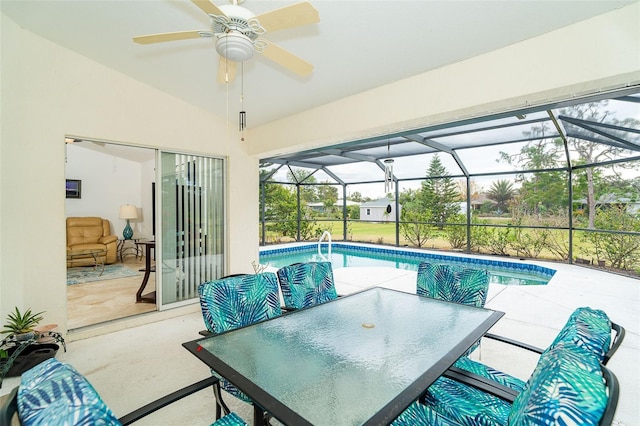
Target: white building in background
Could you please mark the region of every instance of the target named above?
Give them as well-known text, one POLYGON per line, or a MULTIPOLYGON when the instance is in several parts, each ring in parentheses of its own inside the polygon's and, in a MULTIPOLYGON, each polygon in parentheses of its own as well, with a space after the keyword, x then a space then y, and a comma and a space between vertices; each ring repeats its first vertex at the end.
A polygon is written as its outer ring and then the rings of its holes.
POLYGON ((398 205, 398 212, 396 212, 395 201, 385 197, 380 199, 363 203, 360 206, 360 220, 376 222, 395 222, 401 211, 401 204, 398 205))

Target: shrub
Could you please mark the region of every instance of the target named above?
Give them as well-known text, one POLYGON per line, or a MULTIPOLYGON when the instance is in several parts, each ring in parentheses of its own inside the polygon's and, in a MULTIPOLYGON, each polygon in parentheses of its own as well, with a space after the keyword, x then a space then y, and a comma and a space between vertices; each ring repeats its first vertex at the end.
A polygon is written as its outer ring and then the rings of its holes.
MULTIPOLYGON (((632 270, 640 261, 640 236, 631 234, 620 234, 596 231, 586 233, 585 238, 593 247, 591 252, 595 255, 597 260, 604 260, 609 262, 612 267, 632 270)), ((620 231, 640 232, 640 220, 618 209, 613 208, 599 211, 596 216, 595 221, 596 228, 605 229, 620 231)))
MULTIPOLYGON (((537 258, 546 246, 546 243, 550 233, 548 229, 538 228, 513 228, 512 239, 510 244, 513 250, 519 255, 523 255, 530 258, 537 258)), ((516 225, 521 226, 523 221, 520 219, 516 225)))
POLYGON ((408 211, 404 210, 402 214, 403 222, 400 223, 400 230, 404 238, 414 246, 418 247, 422 247, 432 238, 431 227, 423 222, 428 219, 425 215, 415 211, 408 211))
POLYGON ((495 228, 487 228, 486 247, 492 255, 493 254, 507 256, 509 255, 508 250, 513 240, 512 232, 513 232, 512 228, 506 227, 495 228))

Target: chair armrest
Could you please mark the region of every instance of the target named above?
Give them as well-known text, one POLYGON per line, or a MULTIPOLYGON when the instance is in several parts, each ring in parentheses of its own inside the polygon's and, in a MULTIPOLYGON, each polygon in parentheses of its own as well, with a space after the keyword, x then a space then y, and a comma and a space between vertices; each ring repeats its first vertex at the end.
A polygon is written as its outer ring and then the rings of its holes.
POLYGON ((118 240, 118 237, 114 235, 108 235, 110 236, 105 236, 100 238, 98 241, 102 244, 109 244, 118 240))
POLYGON ((484 392, 491 394, 512 404, 519 392, 515 390, 489 379, 463 369, 453 366, 452 366, 442 375, 448 378, 476 388, 484 392))
POLYGON ((486 333, 483 337, 489 338, 490 339, 495 340, 528 350, 534 352, 538 354, 543 354, 544 350, 534 346, 512 339, 490 333, 486 333))
POLYGON ((624 339, 626 333, 624 328, 618 324, 611 322, 611 328, 615 331, 615 335, 611 346, 609 350, 605 355, 603 360, 603 364, 606 365, 610 359, 617 350, 621 344, 624 339))
POLYGON ((0 424, 5 425, 12 425, 11 421, 14 416, 18 410, 17 401, 17 397, 18 387, 15 387, 8 396, 6 401, 0 408, 0 424))
POLYGON ((122 424, 124 426, 128 425, 149 415, 168 405, 205 388, 214 385, 218 382, 218 378, 214 376, 210 377, 180 389, 143 406, 124 416, 118 419, 122 424))

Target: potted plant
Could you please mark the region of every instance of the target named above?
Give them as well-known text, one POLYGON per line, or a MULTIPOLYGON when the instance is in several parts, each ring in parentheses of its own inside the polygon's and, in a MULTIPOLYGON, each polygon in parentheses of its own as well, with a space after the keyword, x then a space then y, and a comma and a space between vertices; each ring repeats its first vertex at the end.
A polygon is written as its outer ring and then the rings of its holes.
POLYGON ((35 330, 36 328, 43 319, 43 312, 33 313, 31 309, 21 312, 16 306, 15 310, 8 315, 0 334, 9 334, 0 344, 0 386, 4 377, 17 376, 43 361, 54 356, 60 347, 55 343, 38 343, 37 339, 43 334, 35 330))
POLYGON ((21 313, 17 306, 15 307, 15 311, 9 314, 3 328, 0 332, 0 334, 7 334, 14 335, 17 341, 28 340, 34 336, 35 327, 43 320, 42 313, 44 312, 32 313, 31 309, 27 309, 24 313, 21 313))

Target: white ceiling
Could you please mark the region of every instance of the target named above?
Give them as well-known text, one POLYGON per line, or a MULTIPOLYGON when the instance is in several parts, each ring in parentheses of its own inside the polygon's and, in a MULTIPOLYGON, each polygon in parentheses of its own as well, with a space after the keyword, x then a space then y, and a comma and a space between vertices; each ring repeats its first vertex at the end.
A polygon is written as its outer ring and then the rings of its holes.
MULTIPOLYGON (((264 37, 314 65, 312 76, 298 77, 257 54, 244 65, 244 104, 249 126, 256 126, 351 95, 518 42, 620 7, 639 0, 529 1, 499 1, 313 0, 313 4, 320 13, 320 22, 309 26, 267 33, 264 37)), ((134 36, 157 33, 209 28, 209 18, 189 0, 48 0, 0 0, 0 10, 22 27, 69 49, 156 88, 226 118, 229 98, 229 120, 236 122, 239 105, 241 78, 228 86, 216 82, 218 59, 213 39, 194 39, 143 46, 131 42, 134 36)), ((257 14, 292 4, 296 1, 246 0, 243 6, 257 14)), ((225 0, 214 0, 215 5, 227 4, 225 0)))

